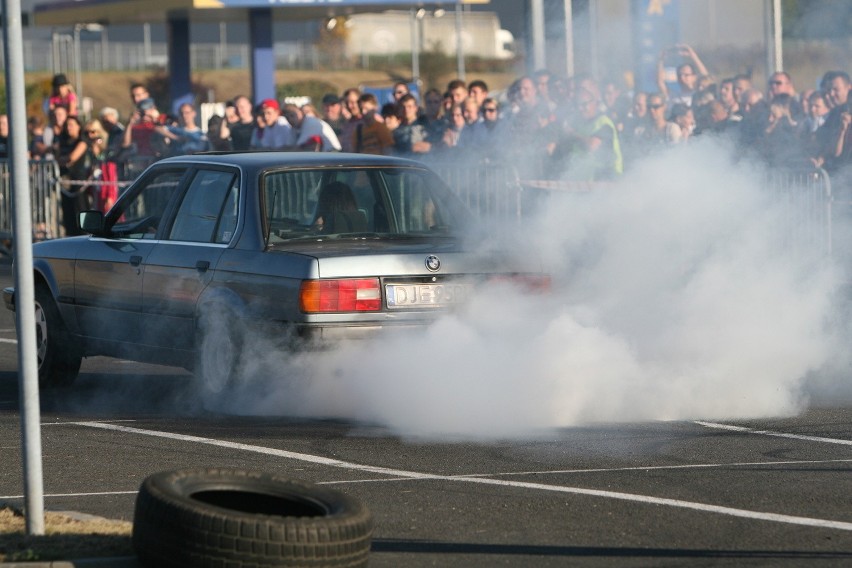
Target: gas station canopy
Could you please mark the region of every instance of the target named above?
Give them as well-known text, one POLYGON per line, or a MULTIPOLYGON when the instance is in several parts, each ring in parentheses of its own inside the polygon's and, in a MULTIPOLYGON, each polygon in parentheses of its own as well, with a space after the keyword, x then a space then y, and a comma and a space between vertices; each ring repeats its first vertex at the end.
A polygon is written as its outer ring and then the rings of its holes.
POLYGON ((371 12, 395 9, 410 9, 428 6, 458 6, 464 4, 486 4, 491 0, 447 0, 443 1, 405 0, 65 0, 35 5, 33 15, 34 25, 48 27, 74 27, 87 24, 114 25, 165 23, 168 37, 168 70, 171 92, 171 106, 174 111, 184 102, 192 102, 190 58, 190 22, 231 22, 248 21, 251 60, 252 96, 255 101, 275 97, 275 62, 273 50, 273 21, 317 19, 347 15, 359 12, 371 12))
POLYGON ((249 11, 259 9, 272 9, 274 18, 281 20, 302 20, 345 15, 361 12, 373 12, 382 10, 419 8, 425 6, 452 6, 458 4, 487 4, 491 0, 447 0, 443 1, 405 0, 75 0, 36 4, 33 15, 35 26, 72 26, 80 22, 108 25, 153 23, 162 23, 173 17, 188 18, 192 21, 239 21, 247 19, 249 11))

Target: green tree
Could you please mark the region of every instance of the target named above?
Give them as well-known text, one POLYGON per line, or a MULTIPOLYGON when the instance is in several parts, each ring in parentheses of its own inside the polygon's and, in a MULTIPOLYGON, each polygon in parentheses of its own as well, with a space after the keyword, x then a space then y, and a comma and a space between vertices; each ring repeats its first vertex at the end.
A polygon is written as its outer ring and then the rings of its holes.
POLYGON ((322 81, 309 80, 282 84, 277 88, 276 95, 279 100, 283 100, 287 97, 297 97, 306 96, 310 98, 312 102, 317 103, 321 100, 322 96, 327 93, 336 93, 337 89, 333 84, 322 81))
MULTIPOLYGON (((158 69, 151 75, 144 79, 143 83, 151 96, 155 100, 158 109, 162 112, 171 112, 169 104, 171 93, 171 82, 168 73, 163 69, 158 69)), ((210 86, 193 81, 191 84, 191 90, 195 103, 199 101, 205 100, 210 86)))
POLYGON ((456 66, 455 59, 447 55, 444 51, 441 42, 439 41, 433 43, 428 50, 424 50, 420 55, 420 74, 425 86, 435 86, 438 88, 443 88, 439 84, 439 80, 443 77, 453 72, 456 66))
POLYGON ((333 69, 336 69, 348 67, 348 61, 346 61, 346 47, 350 34, 349 29, 346 24, 346 17, 339 16, 323 22, 319 30, 319 36, 316 43, 316 47, 319 52, 324 55, 323 61, 333 69))

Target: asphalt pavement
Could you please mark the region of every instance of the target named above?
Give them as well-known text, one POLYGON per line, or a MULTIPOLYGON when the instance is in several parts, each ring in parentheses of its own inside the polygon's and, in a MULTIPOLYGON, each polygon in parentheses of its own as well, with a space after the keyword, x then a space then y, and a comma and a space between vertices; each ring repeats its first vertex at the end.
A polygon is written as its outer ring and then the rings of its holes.
MULTIPOLYGON (((730 421, 686 421, 610 424, 558 429, 533 439, 485 441, 420 439, 402 436, 374 423, 265 412, 211 411, 200 401, 189 373, 180 369, 101 358, 86 359, 78 382, 69 390, 42 392, 41 421, 46 508, 132 521, 136 493, 143 479, 152 473, 186 467, 233 467, 278 473, 340 489, 367 504, 376 519, 370 565, 374 567, 611 566, 848 566, 852 561, 852 456, 852 400, 823 400, 796 416, 730 421)), ((0 309, 0 436, 4 457, 0 477, 0 501, 23 505, 23 485, 14 324, 10 313, 0 309)), ((52 567, 137 566, 135 558, 53 562, 52 567)))
MULTIPOLYGON (((141 565, 135 556, 130 557, 98 558, 89 558, 60 561, 3 562, 3 564, 10 568, 141 568, 141 565)), ((6 254, 1 254, 0 259, 0 282, 4 287, 12 284, 12 258, 6 254)), ((15 325, 13 313, 7 311, 4 307, 0 306, 0 324, 6 330, 12 330, 15 325)), ((77 515, 77 511, 63 511, 72 518, 77 515)), ((4 359, 8 366, 10 356, 6 351, 4 359)), ((81 512, 80 519, 91 516, 81 512)), ((7 388, 10 382, 8 377, 6 383, 7 388)), ((12 358, 12 363, 16 359, 12 358)))

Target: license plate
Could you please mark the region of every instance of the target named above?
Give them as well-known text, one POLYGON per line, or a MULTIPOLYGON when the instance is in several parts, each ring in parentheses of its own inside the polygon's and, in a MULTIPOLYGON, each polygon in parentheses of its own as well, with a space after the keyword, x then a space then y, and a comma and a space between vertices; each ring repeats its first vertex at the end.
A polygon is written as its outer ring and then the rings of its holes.
POLYGON ((469 292, 468 286, 457 283, 444 283, 442 284, 394 284, 386 285, 386 293, 388 308, 393 309, 416 307, 431 308, 440 308, 466 302, 469 292))

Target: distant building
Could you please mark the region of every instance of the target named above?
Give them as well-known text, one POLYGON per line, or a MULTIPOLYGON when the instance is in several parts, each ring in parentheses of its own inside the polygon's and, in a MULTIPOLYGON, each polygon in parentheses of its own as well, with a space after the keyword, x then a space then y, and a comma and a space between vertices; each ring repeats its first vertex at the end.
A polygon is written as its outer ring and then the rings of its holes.
MULTIPOLYGON (((412 14, 408 11, 388 11, 381 13, 352 15, 348 17, 347 25, 349 33, 346 49, 347 56, 355 58, 365 55, 387 55, 412 51, 412 14)), ((465 55, 496 59, 512 59, 515 55, 513 33, 501 28, 498 14, 491 12, 467 12, 463 15, 462 46, 465 55)), ((417 34, 420 39, 417 49, 421 51, 429 51, 438 47, 446 54, 453 55, 457 53, 456 19, 453 11, 448 11, 441 17, 435 17, 430 11, 423 17, 414 19, 418 28, 417 34)))

